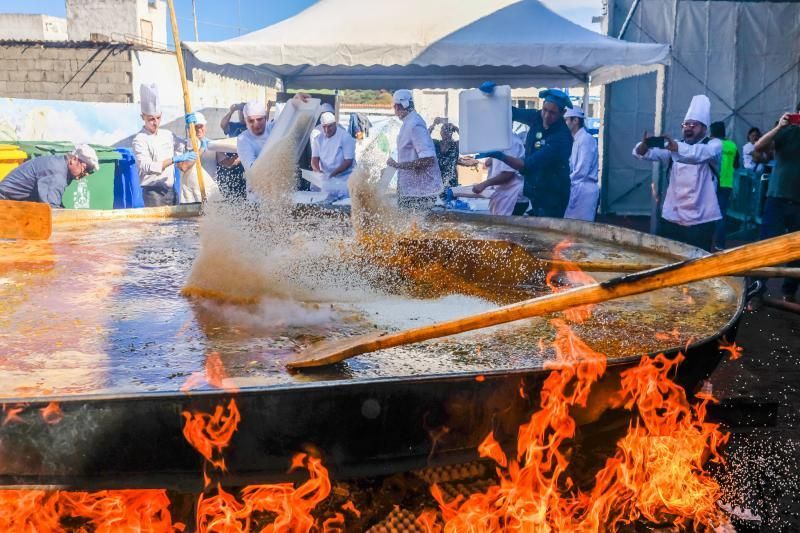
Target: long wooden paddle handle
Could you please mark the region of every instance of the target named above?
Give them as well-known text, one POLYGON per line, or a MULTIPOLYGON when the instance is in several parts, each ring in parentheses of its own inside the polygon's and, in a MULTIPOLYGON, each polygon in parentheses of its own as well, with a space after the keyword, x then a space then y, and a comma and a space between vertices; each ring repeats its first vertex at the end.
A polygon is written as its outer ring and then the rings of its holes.
MULTIPOLYGON (((173 0, 167 0, 172 29, 178 68, 181 79, 183 93, 185 113, 188 114, 192 112, 191 102, 188 84, 182 52, 181 42, 179 34, 176 16, 173 3, 173 0)), ((195 167, 201 194, 201 201, 206 202, 206 192, 198 140, 196 134, 195 123, 189 124, 189 131, 192 148, 196 155, 195 167)))
POLYGON ((577 306, 600 303, 609 300, 716 277, 736 274, 741 272, 800 259, 800 231, 790 234, 720 252, 716 254, 669 265, 643 272, 621 276, 599 284, 592 284, 518 303, 463 318, 379 336, 351 347, 339 360, 381 349, 419 342, 560 311, 577 306))
MULTIPOLYGON (((579 270, 587 272, 614 272, 618 273, 637 272, 658 268, 665 265, 656 263, 624 263, 605 261, 582 261, 548 260, 544 259, 540 261, 546 266, 566 270, 579 270)), ((746 272, 737 272, 736 275, 758 278, 779 278, 783 277, 794 278, 800 278, 800 268, 784 267, 766 267, 751 270, 746 272)))

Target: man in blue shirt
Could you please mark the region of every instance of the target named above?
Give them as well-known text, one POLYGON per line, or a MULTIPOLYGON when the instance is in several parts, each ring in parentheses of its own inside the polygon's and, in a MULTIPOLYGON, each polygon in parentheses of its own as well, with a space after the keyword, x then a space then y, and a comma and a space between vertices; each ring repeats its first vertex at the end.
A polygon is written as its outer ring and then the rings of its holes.
MULTIPOLYGON (((544 99, 541 110, 512 108, 512 120, 529 126, 525 144, 525 153, 523 158, 516 158, 497 152, 482 154, 500 160, 523 175, 524 179, 523 193, 531 202, 530 215, 547 217, 562 218, 569 202, 571 184, 569 160, 571 155, 573 138, 563 118, 566 108, 572 108, 572 104, 567 94, 562 91, 554 89, 540 91, 539 96, 544 99)), ((493 92, 494 86, 493 82, 486 82, 479 88, 483 91, 489 93, 493 92)))
POLYGON ((98 169, 99 163, 95 151, 88 145, 83 144, 76 146, 72 153, 65 155, 39 156, 24 163, 9 173, 4 180, 0 182, 0 199, 48 203, 53 207, 62 207, 62 198, 64 191, 73 179, 80 179, 98 169))

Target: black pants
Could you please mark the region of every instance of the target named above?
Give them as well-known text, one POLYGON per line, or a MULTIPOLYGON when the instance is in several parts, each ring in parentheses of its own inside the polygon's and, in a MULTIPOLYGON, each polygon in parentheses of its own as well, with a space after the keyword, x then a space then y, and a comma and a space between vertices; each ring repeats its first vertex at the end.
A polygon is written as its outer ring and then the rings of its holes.
MULTIPOLYGON (((800 230, 800 203, 781 198, 767 197, 764 205, 764 209, 760 234, 761 239, 771 238, 800 230)), ((784 296, 793 296, 797 290, 800 280, 792 278, 784 278, 782 286, 782 292, 784 296)), ((800 261, 789 263, 789 267, 800 267, 800 261)))
POLYGON ((711 252, 711 250, 716 221, 709 222, 688 226, 679 225, 660 217, 658 235, 673 240, 685 243, 711 252))
POLYGON ((727 232, 726 223, 726 215, 728 208, 732 191, 732 189, 727 187, 718 187, 717 192, 718 201, 722 217, 722 219, 716 221, 716 225, 714 239, 714 245, 718 248, 723 250, 726 246, 726 236, 727 232))
POLYGON ((173 188, 164 188, 142 187, 142 194, 145 207, 155 207, 176 205, 176 196, 173 188))

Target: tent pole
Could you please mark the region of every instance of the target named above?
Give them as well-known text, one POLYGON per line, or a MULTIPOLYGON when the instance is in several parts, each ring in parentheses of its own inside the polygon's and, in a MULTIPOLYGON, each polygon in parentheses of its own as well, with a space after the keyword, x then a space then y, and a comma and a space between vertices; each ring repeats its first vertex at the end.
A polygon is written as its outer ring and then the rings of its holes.
POLYGON ((583 109, 584 113, 588 116, 589 112, 590 87, 590 82, 587 80, 583 86, 583 109))
POLYGON ((194 29, 195 41, 199 41, 198 25, 196 11, 196 0, 192 0, 192 13, 193 17, 194 29))
POLYGON ((636 11, 640 3, 640 0, 634 0, 634 1, 624 21, 618 34, 617 38, 621 40, 623 37, 626 30, 632 19, 632 18, 636 11))
MULTIPOLYGON (((173 0, 167 0, 170 16, 174 42, 175 44, 175 52, 182 84, 185 114, 189 114, 192 110, 187 78, 185 70, 177 22, 173 2, 173 0)), ((189 124, 189 131, 192 148, 196 155, 195 165, 202 201, 206 202, 206 192, 205 187, 198 140, 196 135, 195 124, 189 124)))
MULTIPOLYGON (((665 117, 666 91, 666 69, 665 65, 658 65, 656 75, 656 91, 655 106, 654 129, 654 135, 659 136, 663 134, 665 117)), ((658 162, 654 162, 652 166, 651 191, 651 201, 650 234, 656 234, 658 229, 659 214, 659 210, 661 203, 661 184, 662 164, 658 162)))

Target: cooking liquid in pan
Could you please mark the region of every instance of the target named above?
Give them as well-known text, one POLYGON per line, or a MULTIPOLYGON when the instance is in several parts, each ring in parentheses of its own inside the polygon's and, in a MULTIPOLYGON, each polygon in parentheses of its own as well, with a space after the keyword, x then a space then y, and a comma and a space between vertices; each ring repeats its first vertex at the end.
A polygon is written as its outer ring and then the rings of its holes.
MULTIPOLYGON (((0 379, 0 395, 4 398, 100 393, 126 394, 148 391, 168 392, 209 386, 201 380, 192 382, 192 373, 203 373, 209 357, 223 363, 227 386, 242 388, 291 384, 311 380, 350 380, 539 367, 552 354, 549 341, 555 333, 546 318, 536 318, 452 337, 360 356, 341 365, 309 374, 289 374, 283 363, 304 347, 321 339, 418 326, 487 310, 506 303, 550 292, 544 284, 516 288, 487 286, 492 300, 457 293, 428 298, 398 292, 373 267, 351 257, 356 244, 347 221, 309 215, 283 252, 291 269, 282 271, 281 290, 255 304, 239 305, 180 295, 199 247, 197 220, 147 222, 120 220, 55 232, 50 242, 0 242, 0 379), (282 296, 301 292, 300 300, 282 296)), ((616 358, 659 351, 711 335, 726 324, 736 309, 737 296, 731 286, 718 279, 600 304, 587 322, 575 326, 576 333, 597 350, 616 358)), ((551 251, 566 234, 508 226, 486 226, 472 222, 438 222, 435 230, 456 232, 466 237, 513 240, 535 252, 551 251)), ((574 260, 601 257, 606 260, 656 262, 665 258, 604 242, 568 237, 572 244, 563 254, 574 260)), ((592 274, 597 280, 612 275, 592 274)))

